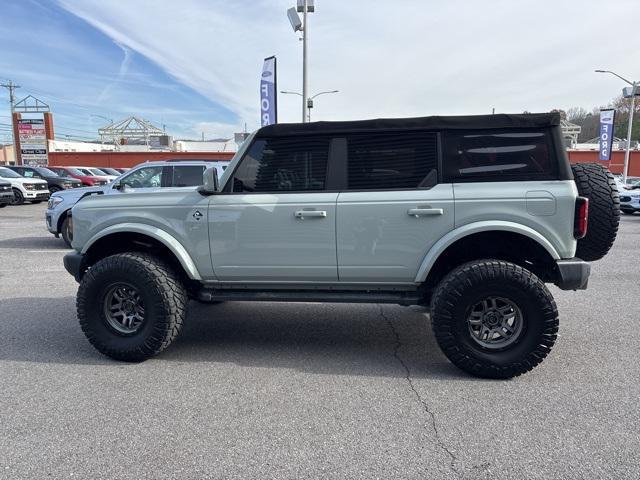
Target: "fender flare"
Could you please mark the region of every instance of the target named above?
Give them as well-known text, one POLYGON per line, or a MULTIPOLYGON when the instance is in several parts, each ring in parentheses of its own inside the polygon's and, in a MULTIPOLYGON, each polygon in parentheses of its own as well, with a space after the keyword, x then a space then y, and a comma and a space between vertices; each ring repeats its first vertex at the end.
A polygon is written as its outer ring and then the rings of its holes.
POLYGON ((537 231, 527 226, 513 222, 503 221, 481 221, 461 226, 451 231, 434 244, 432 248, 426 254, 418 270, 415 280, 416 283, 421 283, 425 281, 432 267, 443 252, 450 246, 457 241, 472 234, 493 231, 502 231, 521 234, 535 241, 547 251, 554 260, 559 260, 561 257, 553 245, 541 234, 537 231))
POLYGON ((120 223, 108 227, 100 231, 91 237, 84 245, 80 253, 85 255, 96 241, 109 235, 119 233, 136 233, 148 236, 158 241, 168 248, 176 257, 190 279, 197 280, 202 279, 193 260, 185 248, 174 236, 159 228, 144 224, 132 223, 120 223))

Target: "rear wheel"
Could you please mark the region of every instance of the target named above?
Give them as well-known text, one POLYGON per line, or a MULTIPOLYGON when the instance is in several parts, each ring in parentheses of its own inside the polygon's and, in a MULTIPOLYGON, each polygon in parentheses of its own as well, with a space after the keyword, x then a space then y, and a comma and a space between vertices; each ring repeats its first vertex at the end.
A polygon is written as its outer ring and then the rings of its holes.
POLYGON ((158 258, 142 253, 125 253, 114 255, 101 260, 91 267, 82 278, 77 297, 77 311, 81 327, 91 344, 101 353, 117 360, 135 362, 146 360, 167 348, 178 335, 184 321, 187 299, 186 290, 173 270, 158 258))
POLYGON ((506 379, 523 374, 542 362, 550 351, 556 340, 558 328, 558 314, 555 302, 542 281, 532 273, 512 263, 496 260, 482 260, 465 264, 455 269, 444 278, 433 294, 431 309, 432 326, 437 341, 445 355, 459 368, 473 375, 488 378, 506 379))
POLYGON ((13 205, 19 205, 24 203, 24 197, 20 190, 14 187, 13 192, 13 199, 11 203, 13 205))

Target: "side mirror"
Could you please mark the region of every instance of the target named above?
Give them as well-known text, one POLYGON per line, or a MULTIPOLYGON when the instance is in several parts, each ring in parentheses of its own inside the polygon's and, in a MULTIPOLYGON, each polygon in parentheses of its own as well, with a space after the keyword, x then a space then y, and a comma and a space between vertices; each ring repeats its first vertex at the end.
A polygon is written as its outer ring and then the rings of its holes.
POLYGON ((204 171, 203 176, 203 185, 198 188, 198 192, 203 195, 213 195, 218 192, 219 187, 219 183, 217 173, 217 169, 214 167, 209 167, 204 171))
POLYGON ((121 191, 122 189, 123 191, 123 184, 119 182, 114 182, 112 186, 113 189, 121 191))

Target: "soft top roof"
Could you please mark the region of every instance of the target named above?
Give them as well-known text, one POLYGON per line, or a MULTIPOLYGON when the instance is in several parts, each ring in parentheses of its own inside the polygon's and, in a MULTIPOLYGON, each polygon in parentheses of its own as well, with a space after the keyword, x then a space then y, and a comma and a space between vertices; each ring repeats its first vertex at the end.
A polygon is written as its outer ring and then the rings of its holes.
POLYGON ((548 127, 560 125, 560 115, 556 112, 546 113, 502 114, 462 116, 437 116, 406 118, 377 119, 350 121, 324 121, 308 123, 294 123, 274 124, 263 127, 257 131, 256 137, 275 136, 283 136, 300 134, 349 132, 383 130, 425 129, 430 130, 465 129, 518 128, 533 128, 548 127))

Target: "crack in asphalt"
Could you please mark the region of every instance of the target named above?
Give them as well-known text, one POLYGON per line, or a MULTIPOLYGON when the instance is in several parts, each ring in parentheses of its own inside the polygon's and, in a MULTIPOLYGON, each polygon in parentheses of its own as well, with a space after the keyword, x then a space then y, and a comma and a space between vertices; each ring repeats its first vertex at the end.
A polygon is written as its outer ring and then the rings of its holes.
MULTIPOLYGON (((401 365, 405 371, 405 380, 418 401, 422 406, 425 412, 429 417, 438 447, 448 455, 450 459, 450 469, 457 475, 459 474, 455 464, 458 460, 456 456, 446 445, 441 438, 434 413, 430 409, 427 403, 422 397, 416 389, 413 383, 408 365, 403 360, 399 355, 399 351, 402 346, 399 334, 391 321, 385 314, 382 305, 378 305, 380 309, 380 314, 389 326, 395 338, 395 342, 393 355, 401 365)), ((423 428, 427 429, 426 424, 423 428)))

